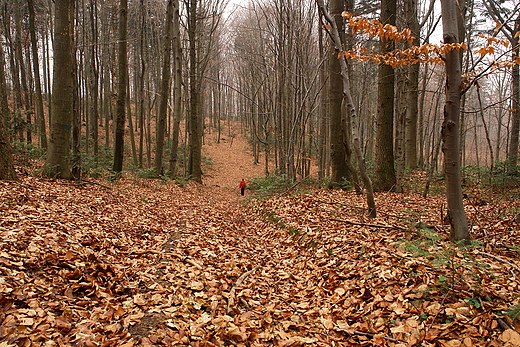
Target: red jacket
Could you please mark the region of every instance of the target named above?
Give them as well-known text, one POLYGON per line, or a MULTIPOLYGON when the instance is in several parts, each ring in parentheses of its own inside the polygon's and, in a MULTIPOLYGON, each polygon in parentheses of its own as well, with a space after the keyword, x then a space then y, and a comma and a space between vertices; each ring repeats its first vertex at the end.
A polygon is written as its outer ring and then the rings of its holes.
POLYGON ((239 188, 241 189, 246 187, 246 184, 244 180, 243 179, 240 183, 239 188))

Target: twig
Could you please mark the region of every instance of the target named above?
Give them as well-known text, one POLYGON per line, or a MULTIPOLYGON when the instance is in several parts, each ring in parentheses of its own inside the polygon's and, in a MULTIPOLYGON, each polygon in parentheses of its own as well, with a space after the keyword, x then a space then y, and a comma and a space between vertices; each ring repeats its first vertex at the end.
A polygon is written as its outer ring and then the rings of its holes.
POLYGON ((285 195, 297 186, 304 181, 307 177, 306 177, 301 180, 292 185, 292 186, 274 198, 279 198, 285 195))
POLYGON ((110 187, 96 182, 83 179, 79 181, 82 182, 83 182, 92 184, 100 186, 107 189, 113 189, 110 187))
POLYGON ((383 225, 366 223, 356 222, 348 220, 332 218, 329 220, 336 221, 346 223, 354 225, 365 226, 377 228, 392 229, 404 230, 405 231, 409 229, 407 229, 402 227, 396 226, 383 225))
MULTIPOLYGON (((483 251, 479 251, 480 254, 484 255, 496 260, 504 263, 510 266, 514 269, 518 271, 520 274, 520 267, 504 259, 489 253, 483 251)), ((516 278, 513 272, 513 276, 516 278)))
POLYGON ((395 256, 404 260, 411 261, 412 261, 420 265, 422 265, 436 272, 443 273, 444 273, 444 271, 433 266, 425 262, 415 259, 404 256, 392 251, 388 249, 386 249, 386 251, 395 256))
POLYGON ((507 322, 500 318, 498 318, 497 321, 500 326, 503 330, 513 329, 507 322))
POLYGON ((193 260, 191 259, 185 259, 185 263, 186 262, 194 266, 200 270, 204 269, 203 268, 202 266, 193 260))
POLYGON ((235 304, 234 303, 235 292, 237 287, 240 286, 247 276, 254 272, 259 268, 261 268, 259 264, 252 269, 242 274, 237 280, 231 290, 229 294, 228 299, 227 312, 230 312, 230 307, 235 304))
MULTIPOLYGON (((344 329, 336 328, 335 331, 339 332, 343 332, 352 335, 359 335, 371 337, 373 337, 377 334, 365 332, 356 330, 344 329)), ((406 342, 388 336, 384 336, 383 338, 391 342, 397 343, 401 343, 406 344, 406 342)))

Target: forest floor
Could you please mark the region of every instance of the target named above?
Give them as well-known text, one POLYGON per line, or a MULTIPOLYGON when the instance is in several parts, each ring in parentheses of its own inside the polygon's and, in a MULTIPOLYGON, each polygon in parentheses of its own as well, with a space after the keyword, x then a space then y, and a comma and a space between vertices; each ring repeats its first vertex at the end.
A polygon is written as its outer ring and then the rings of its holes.
POLYGON ((142 179, 128 173, 114 182, 102 179, 79 182, 53 180, 21 173, 19 182, 0 182, 0 346, 411 346, 520 346, 520 320, 514 318, 520 311, 520 243, 518 189, 491 194, 478 185, 469 192, 466 207, 476 245, 462 250, 447 242, 446 207, 441 193, 424 198, 412 189, 423 181, 419 175, 410 178, 407 194, 377 193, 378 218, 367 220, 364 197, 345 190, 307 190, 259 200, 249 190, 243 198, 238 191, 239 179, 263 176, 263 165, 254 165, 246 140, 237 134, 218 143, 208 137, 203 153, 214 162, 206 167, 202 185, 191 183, 180 185, 173 181, 142 179))

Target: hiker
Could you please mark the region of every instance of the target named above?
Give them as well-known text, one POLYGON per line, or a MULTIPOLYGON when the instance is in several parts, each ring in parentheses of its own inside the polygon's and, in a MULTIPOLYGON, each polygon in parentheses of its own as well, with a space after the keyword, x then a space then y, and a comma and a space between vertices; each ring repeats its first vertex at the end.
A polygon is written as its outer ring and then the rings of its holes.
POLYGON ((244 179, 242 179, 240 183, 239 187, 241 191, 241 195, 244 196, 245 193, 246 183, 244 179))

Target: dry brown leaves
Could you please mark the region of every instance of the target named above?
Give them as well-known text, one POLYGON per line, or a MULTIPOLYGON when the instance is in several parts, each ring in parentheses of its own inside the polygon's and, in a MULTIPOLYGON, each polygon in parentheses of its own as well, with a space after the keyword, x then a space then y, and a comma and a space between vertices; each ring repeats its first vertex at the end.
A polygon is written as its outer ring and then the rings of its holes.
POLYGON ((442 241, 421 246, 430 253, 420 254, 406 251, 402 239, 417 239, 415 225, 428 225, 445 237, 447 226, 442 224, 443 199, 387 193, 378 195, 379 218, 369 221, 364 218, 364 198, 349 192, 325 191, 241 204, 240 196, 198 185, 179 187, 163 181, 125 178, 106 187, 21 176, 21 182, 0 182, 0 346, 135 346, 139 345, 198 346, 414 346, 520 346, 519 326, 499 314, 519 303, 518 225, 503 206, 497 203, 480 206, 469 204, 468 213, 474 226, 472 235, 483 242, 483 247, 467 251, 441 248, 442 241), (367 227, 364 223, 400 228, 367 227), (337 220, 348 220, 358 225, 337 220))

